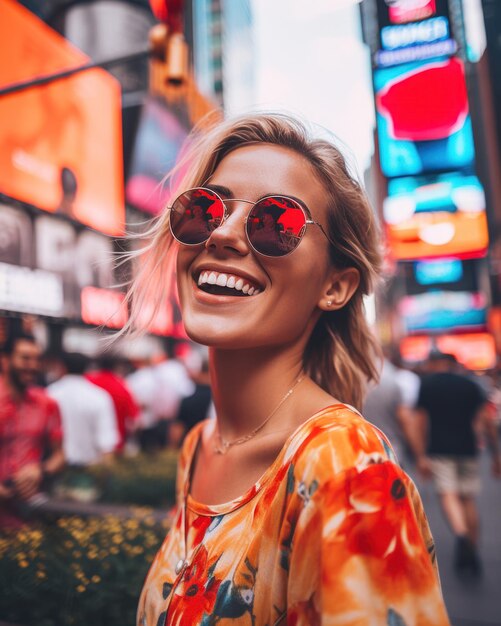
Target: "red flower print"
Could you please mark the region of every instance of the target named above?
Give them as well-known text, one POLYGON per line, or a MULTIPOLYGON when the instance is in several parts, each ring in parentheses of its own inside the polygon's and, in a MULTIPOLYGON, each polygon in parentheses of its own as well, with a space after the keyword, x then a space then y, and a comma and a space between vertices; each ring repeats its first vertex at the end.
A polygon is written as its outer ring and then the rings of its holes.
POLYGON ((379 570, 375 580, 379 580, 383 585, 392 584, 398 585, 399 580, 413 581, 413 585, 423 591, 433 583, 433 579, 430 575, 431 562, 421 535, 408 494, 405 475, 391 462, 371 464, 362 471, 350 469, 345 476, 344 489, 342 495, 335 488, 327 492, 325 505, 328 516, 335 515, 344 509, 344 519, 340 524, 332 538, 334 551, 343 553, 346 559, 350 555, 363 556, 371 568, 379 570))
POLYGON ((169 611, 169 621, 180 626, 192 626, 199 623, 203 616, 212 612, 221 580, 217 579, 210 571, 217 559, 208 560, 208 554, 205 546, 201 545, 197 551, 194 559, 189 567, 185 571, 173 597, 169 611))

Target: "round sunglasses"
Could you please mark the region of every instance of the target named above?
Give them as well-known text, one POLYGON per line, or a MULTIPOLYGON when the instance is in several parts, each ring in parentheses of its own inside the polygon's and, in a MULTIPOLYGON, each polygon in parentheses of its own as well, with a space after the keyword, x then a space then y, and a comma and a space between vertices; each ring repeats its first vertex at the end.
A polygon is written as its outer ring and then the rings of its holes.
POLYGON ((199 245, 205 243, 216 228, 220 226, 229 215, 226 204, 230 202, 243 202, 251 205, 245 221, 245 232, 250 245, 257 253, 269 257, 280 257, 288 255, 296 249, 304 236, 308 224, 316 224, 329 241, 329 238, 322 225, 308 218, 305 208, 296 200, 287 196, 273 195, 262 198, 256 202, 233 198, 224 200, 212 189, 197 187, 186 191, 179 195, 168 208, 170 212, 170 227, 173 237, 182 245, 199 245))

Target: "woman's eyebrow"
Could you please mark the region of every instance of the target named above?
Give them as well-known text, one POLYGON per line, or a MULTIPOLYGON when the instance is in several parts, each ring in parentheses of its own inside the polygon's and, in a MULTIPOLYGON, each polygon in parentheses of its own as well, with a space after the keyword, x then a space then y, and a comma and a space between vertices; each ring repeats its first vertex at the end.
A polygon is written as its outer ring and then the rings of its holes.
POLYGON ((232 191, 228 188, 224 186, 210 183, 205 184, 205 188, 209 189, 218 193, 218 194, 227 198, 231 198, 233 194, 232 195, 232 191))

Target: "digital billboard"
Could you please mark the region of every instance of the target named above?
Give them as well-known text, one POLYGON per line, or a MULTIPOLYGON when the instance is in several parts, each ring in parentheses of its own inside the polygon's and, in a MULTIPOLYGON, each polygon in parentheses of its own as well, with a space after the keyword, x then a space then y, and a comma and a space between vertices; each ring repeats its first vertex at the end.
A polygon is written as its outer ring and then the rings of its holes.
POLYGON ((454 255, 462 257, 481 256, 485 254, 489 243, 485 196, 484 190, 478 178, 472 174, 453 173, 422 177, 405 177, 388 181, 388 195, 383 204, 383 214, 390 248, 394 257, 399 260, 409 260, 454 255))
POLYGON ((448 17, 448 0, 377 0, 378 21, 382 27, 391 24, 400 24, 421 21, 436 16, 444 16, 448 17))
POLYGON ((18 209, 0 203, 0 262, 28 267, 32 266, 33 260, 33 252, 32 225, 30 216, 18 209))
POLYGON ((455 332, 467 329, 483 330, 486 326, 488 301, 486 294, 478 292, 434 290, 416 295, 410 295, 403 297, 398 306, 399 313, 404 327, 405 334, 414 334, 418 332, 440 333, 454 330, 455 332))
POLYGON ((374 52, 374 66, 385 67, 415 61, 440 57, 445 55, 450 56, 457 52, 458 47, 452 32, 448 0, 377 0, 378 42, 377 48, 374 52))
POLYGON ((175 164, 183 144, 188 134, 187 126, 176 112, 157 99, 148 98, 143 107, 134 146, 131 163, 126 185, 126 200, 130 204, 153 215, 159 214, 167 202, 169 195, 168 187, 162 185, 162 180, 175 164))
POLYGON ((110 238, 96 232, 88 230, 79 231, 69 222, 50 215, 41 215, 36 217, 34 227, 36 247, 36 267, 52 272, 61 278, 64 292, 64 316, 76 320, 81 314, 81 291, 86 287, 109 288, 114 284, 113 271, 113 247, 110 238))
POLYGON ((456 58, 411 63, 390 68, 374 70, 374 82, 379 148, 382 171, 387 178, 463 169, 473 166, 475 153, 464 71, 464 63, 456 58))
POLYGON ((457 335, 444 334, 433 338, 427 335, 411 336, 404 338, 400 344, 400 350, 403 360, 409 363, 416 363, 426 361, 433 347, 444 353, 453 354, 459 362, 469 369, 474 370, 483 370, 493 368, 496 363, 496 350, 494 338, 490 333, 481 333, 468 333, 457 335))
MULTIPOLYGON (((122 234, 124 225, 121 107, 121 95, 119 83, 102 69, 92 69, 70 77, 5 95, 0 98, 0 192, 50 212, 64 214, 107 234, 122 234)), ((0 25, 0 57, 5 60, 0 66, 0 86, 4 87, 83 65, 89 61, 87 57, 16 1, 2 0, 0 25)))
POLYGON ((480 285, 487 283, 487 261, 476 259, 461 260, 457 258, 442 257, 438 259, 399 263, 398 272, 404 281, 405 291, 407 295, 416 295, 432 289, 438 289, 450 291, 482 291, 480 285))

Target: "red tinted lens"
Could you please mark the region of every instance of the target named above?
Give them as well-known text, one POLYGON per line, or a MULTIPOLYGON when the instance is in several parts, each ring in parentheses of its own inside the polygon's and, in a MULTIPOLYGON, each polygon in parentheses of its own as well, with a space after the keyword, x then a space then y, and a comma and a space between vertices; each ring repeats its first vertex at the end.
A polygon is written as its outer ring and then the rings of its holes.
POLYGON ((211 233, 221 222, 224 216, 224 205, 220 198, 213 192, 207 189, 197 188, 188 191, 180 195, 174 202, 171 208, 170 223, 172 233, 177 240, 184 244, 191 245, 203 243, 208 239, 211 233))
POLYGON ((249 240, 256 251, 262 254, 275 257, 287 255, 297 247, 304 233, 306 222, 305 214, 301 206, 295 201, 289 198, 278 196, 272 196, 264 199, 255 204, 248 216, 247 225, 247 232, 249 240))

